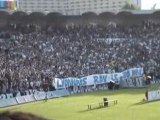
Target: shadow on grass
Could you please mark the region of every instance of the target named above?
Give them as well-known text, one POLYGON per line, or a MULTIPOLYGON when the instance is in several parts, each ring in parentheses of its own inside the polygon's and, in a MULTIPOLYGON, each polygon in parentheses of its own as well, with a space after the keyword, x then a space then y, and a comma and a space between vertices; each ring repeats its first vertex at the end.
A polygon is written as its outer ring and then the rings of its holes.
POLYGON ((111 96, 124 94, 125 96, 125 94, 128 95, 133 95, 144 94, 146 90, 145 88, 140 88, 136 89, 125 89, 113 90, 99 91, 94 91, 90 92, 86 93, 88 92, 84 93, 81 93, 73 95, 70 95, 75 97, 80 96, 102 96, 109 95, 107 96, 113 95, 111 96))
POLYGON ((114 106, 112 105, 111 105, 107 107, 95 107, 91 109, 81 110, 83 111, 77 111, 80 113, 90 112, 98 110, 107 109, 111 108, 112 107, 114 106))
POLYGON ((0 110, 0 114, 1 112, 10 111, 15 111, 19 110, 20 107, 15 107, 15 106, 12 108, 11 109, 8 105, 8 107, 4 107, 6 108, 0 110))
POLYGON ((156 100, 152 101, 143 101, 136 103, 132 104, 132 106, 141 105, 150 104, 151 103, 160 102, 160 100, 156 100))

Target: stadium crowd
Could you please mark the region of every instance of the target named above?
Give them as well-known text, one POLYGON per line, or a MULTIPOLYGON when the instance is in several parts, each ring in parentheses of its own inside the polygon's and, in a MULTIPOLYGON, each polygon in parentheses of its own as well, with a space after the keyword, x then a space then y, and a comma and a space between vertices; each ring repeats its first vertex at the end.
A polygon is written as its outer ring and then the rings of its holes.
POLYGON ((117 72, 120 72, 126 69, 136 67, 143 67, 146 74, 150 74, 158 79, 160 76, 160 33, 159 35, 160 28, 160 24, 148 21, 140 25, 129 26, 115 25, 102 26, 98 25, 94 25, 80 26, 74 25, 62 27, 48 27, 42 28, 36 25, 20 25, 12 24, 5 30, 0 30, 0 89, 1 93, 10 92, 17 90, 21 90, 20 91, 33 88, 40 89, 43 82, 51 82, 56 77, 60 78, 71 77, 79 77, 87 75, 117 72))

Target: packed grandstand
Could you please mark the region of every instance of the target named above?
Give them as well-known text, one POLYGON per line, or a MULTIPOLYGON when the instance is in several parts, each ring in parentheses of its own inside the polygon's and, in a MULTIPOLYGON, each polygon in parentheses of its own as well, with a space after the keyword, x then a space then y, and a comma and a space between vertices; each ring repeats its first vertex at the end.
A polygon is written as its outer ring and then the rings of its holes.
POLYGON ((55 89, 52 82, 55 78, 80 77, 96 74, 114 73, 121 72, 127 69, 134 68, 144 68, 144 75, 150 75, 155 80, 160 79, 160 37, 160 26, 159 22, 160 15, 158 11, 152 14, 134 14, 127 12, 121 12, 116 15, 113 13, 105 13, 98 15, 92 13, 84 14, 81 16, 64 16, 58 13, 51 13, 47 15, 40 13, 32 13, 29 15, 23 12, 16 12, 10 15, 9 13, 1 11, 0 26, 1 27, 0 32, 0 94, 23 92, 29 89, 41 90, 47 84, 50 91, 55 89))

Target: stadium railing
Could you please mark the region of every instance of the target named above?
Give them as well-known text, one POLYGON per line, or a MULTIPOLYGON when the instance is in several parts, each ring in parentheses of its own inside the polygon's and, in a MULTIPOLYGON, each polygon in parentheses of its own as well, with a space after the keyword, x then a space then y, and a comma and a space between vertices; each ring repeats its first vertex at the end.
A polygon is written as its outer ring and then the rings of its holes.
MULTIPOLYGON (((46 93, 41 91, 35 91, 34 94, 22 96, 21 97, 19 93, 18 96, 13 98, 7 97, 7 99, 5 95, 1 95, 3 96, 0 100, 0 107, 5 107, 12 106, 14 105, 27 103, 41 100, 45 99, 46 93)), ((50 99, 59 97, 68 96, 69 94, 69 92, 67 90, 63 89, 61 90, 51 91, 47 92, 47 98, 50 99)), ((12 95, 7 95, 10 96, 12 97, 12 95)))
POLYGON ((21 97, 16 97, 17 103, 19 104, 26 103, 25 96, 19 96, 21 97))
POLYGON ((28 95, 24 96, 25 101, 28 102, 32 102, 36 100, 34 96, 35 95, 28 95))
POLYGON ((45 92, 43 92, 35 91, 34 96, 37 101, 40 100, 46 99, 45 98, 45 92))
POLYGON ((10 98, 8 99, 1 99, 0 102, 0 107, 6 107, 16 105, 18 104, 16 99, 14 98, 10 98))

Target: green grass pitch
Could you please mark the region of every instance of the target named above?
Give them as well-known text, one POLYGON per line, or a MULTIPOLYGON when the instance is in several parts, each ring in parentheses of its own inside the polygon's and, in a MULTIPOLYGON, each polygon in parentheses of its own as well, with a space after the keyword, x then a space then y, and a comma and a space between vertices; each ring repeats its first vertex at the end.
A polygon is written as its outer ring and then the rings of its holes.
POLYGON ((46 102, 42 101, 36 102, 5 108, 0 108, 0 111, 10 110, 13 111, 22 111, 29 112, 48 118, 52 120, 159 120, 160 118, 160 101, 148 102, 143 102, 143 100, 145 96, 145 89, 120 89, 122 90, 110 91, 104 91, 94 92, 79 94, 61 98, 51 99, 46 102), (97 103, 103 100, 103 97, 107 97, 110 99, 117 99, 119 104, 115 105, 112 104, 108 106, 110 107, 101 108, 97 108, 92 110, 88 110, 87 105, 88 103, 97 102, 97 103))

